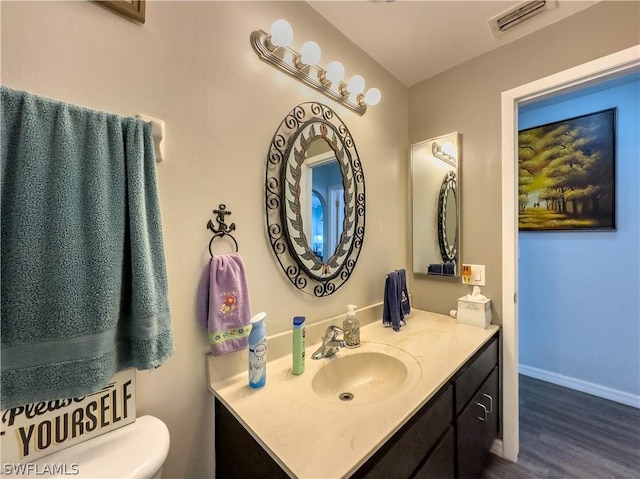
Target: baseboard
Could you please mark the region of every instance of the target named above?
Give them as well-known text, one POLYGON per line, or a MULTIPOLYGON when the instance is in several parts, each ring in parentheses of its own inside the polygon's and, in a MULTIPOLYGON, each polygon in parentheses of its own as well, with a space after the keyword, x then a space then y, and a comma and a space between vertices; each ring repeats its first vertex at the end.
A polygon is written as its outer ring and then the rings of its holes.
POLYGON ((500 439, 495 439, 491 449, 490 452, 500 457, 504 457, 503 441, 500 439))
POLYGON ((520 364, 519 369, 520 374, 545 381, 596 396, 640 409, 640 396, 603 386, 597 384, 551 372, 533 367, 520 364))

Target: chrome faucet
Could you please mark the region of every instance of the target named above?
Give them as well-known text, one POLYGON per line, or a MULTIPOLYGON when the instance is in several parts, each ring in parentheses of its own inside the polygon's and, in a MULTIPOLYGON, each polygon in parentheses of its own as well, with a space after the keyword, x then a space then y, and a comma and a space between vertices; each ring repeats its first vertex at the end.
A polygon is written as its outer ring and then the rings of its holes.
POLYGON ((344 334, 344 330, 336 326, 332 325, 327 328, 322 341, 322 345, 312 354, 312 359, 316 360, 334 356, 339 351, 339 347, 343 347, 346 345, 344 341, 338 339, 338 334, 344 334))

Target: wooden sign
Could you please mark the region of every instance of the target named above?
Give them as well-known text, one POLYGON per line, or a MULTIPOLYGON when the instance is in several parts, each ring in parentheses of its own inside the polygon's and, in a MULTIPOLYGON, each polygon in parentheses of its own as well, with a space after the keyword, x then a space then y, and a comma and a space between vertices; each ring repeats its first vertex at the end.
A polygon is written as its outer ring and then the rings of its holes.
POLYGON ((134 422, 136 417, 135 396, 135 369, 131 368, 117 373, 111 380, 108 385, 99 391, 82 397, 34 403, 0 411, 0 448, 4 466, 28 462, 56 452, 134 422))

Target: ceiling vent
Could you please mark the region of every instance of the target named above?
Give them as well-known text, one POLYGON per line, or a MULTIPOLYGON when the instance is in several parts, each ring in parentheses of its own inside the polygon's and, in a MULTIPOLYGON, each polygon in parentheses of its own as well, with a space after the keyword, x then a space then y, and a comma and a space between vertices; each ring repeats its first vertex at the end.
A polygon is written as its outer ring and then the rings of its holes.
POLYGON ((534 1, 528 1, 517 5, 508 10, 503 12, 489 20, 489 25, 495 37, 500 37, 508 31, 539 14, 555 8, 555 1, 551 0, 536 0, 534 1))

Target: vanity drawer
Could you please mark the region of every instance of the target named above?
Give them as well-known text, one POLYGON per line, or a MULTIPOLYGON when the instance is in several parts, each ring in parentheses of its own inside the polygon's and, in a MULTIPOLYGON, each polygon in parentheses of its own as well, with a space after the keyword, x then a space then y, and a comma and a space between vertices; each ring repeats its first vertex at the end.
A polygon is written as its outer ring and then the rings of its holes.
POLYGON ((496 335, 483 349, 478 352, 474 356, 456 376, 454 380, 455 390, 455 410, 457 416, 469 401, 493 369, 498 363, 498 339, 496 335))
POLYGON ((429 453, 453 421, 452 405, 453 397, 453 389, 450 384, 443 387, 440 393, 428 403, 406 424, 371 458, 354 474, 351 478, 384 479, 403 479, 411 477, 414 472, 429 453))

